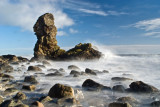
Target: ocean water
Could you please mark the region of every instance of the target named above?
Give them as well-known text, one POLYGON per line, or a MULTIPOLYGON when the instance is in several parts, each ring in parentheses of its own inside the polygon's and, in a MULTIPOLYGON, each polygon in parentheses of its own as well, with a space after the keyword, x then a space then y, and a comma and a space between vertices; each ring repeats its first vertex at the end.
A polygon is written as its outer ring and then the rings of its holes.
MULTIPOLYGON (((43 73, 46 74, 50 72, 46 70, 53 68, 54 69, 58 69, 62 68, 65 70, 64 75, 65 76, 59 77, 47 77, 43 75, 36 75, 36 78, 38 79, 39 83, 36 88, 35 92, 40 94, 47 95, 47 94, 49 90, 54 84, 58 83, 65 84, 71 86, 76 90, 78 90, 81 92, 79 97, 77 93, 77 98, 81 103, 84 107, 94 106, 97 107, 107 107, 109 103, 116 101, 118 97, 130 96, 134 97, 138 102, 135 106, 140 107, 148 107, 151 102, 157 100, 155 101, 160 100, 159 94, 145 94, 127 93, 123 93, 108 91, 97 91, 99 92, 87 91, 83 90, 82 87, 83 82, 87 79, 92 79, 97 82, 110 87, 113 87, 114 85, 121 84, 126 88, 128 88, 130 83, 134 81, 142 81, 146 83, 154 86, 159 89, 160 89, 160 46, 109 46, 111 47, 98 45, 98 49, 104 54, 104 57, 98 60, 86 61, 49 61, 51 64, 51 66, 46 66, 46 68, 41 68, 43 69, 43 73), (67 70, 69 65, 74 65, 78 66, 81 70, 79 71, 85 71, 86 68, 88 68, 100 71, 107 70, 110 72, 108 73, 100 73, 99 72, 97 76, 84 76, 74 77, 69 75, 69 74, 71 70, 67 70), (133 79, 132 81, 120 81, 116 82, 111 80, 112 77, 125 77, 133 79)), ((18 72, 13 74, 17 80, 23 80, 26 75, 35 75, 34 73, 28 73, 27 70, 28 66, 41 64, 43 64, 39 62, 36 62, 32 63, 23 63, 17 66, 13 65, 15 69, 20 69, 24 72, 18 72)), ((32 56, 24 55, 29 58, 32 56)))

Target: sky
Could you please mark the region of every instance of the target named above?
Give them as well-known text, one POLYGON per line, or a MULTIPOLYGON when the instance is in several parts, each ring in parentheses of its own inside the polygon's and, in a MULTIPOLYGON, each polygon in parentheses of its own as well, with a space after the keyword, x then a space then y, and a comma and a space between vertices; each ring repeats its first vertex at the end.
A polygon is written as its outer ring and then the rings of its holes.
POLYGON ((55 24, 58 30, 57 38, 59 46, 64 47, 72 47, 78 43, 93 42, 95 43, 109 46, 114 45, 160 45, 160 0, 0 0, 0 54, 5 50, 11 53, 18 50, 24 51, 30 53, 32 52, 34 47, 37 40, 36 36, 33 31, 33 27, 38 17, 46 13, 53 13, 55 20, 55 24))

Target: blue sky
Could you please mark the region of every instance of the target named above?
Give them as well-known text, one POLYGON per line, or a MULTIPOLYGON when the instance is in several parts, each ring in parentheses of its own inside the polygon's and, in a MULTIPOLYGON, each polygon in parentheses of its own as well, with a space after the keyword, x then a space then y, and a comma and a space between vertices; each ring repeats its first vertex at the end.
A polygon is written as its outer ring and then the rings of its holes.
POLYGON ((73 46, 81 42, 95 42, 100 44, 109 45, 160 45, 160 0, 31 0, 33 1, 25 0, 1 0, 0 3, 0 50, 20 49, 25 49, 29 51, 32 51, 36 42, 36 37, 33 31, 33 26, 38 18, 38 17, 46 12, 53 13, 55 18, 55 23, 58 29, 57 39, 58 43, 61 47, 68 47, 73 46))

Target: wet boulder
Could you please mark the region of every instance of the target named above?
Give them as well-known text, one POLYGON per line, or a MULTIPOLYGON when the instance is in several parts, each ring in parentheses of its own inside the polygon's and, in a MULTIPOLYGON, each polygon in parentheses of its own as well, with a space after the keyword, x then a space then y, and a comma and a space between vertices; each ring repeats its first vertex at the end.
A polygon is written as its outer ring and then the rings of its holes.
POLYGON ((64 72, 66 71, 62 68, 60 68, 59 70, 60 72, 64 72))
POLYGON ((31 106, 32 107, 44 107, 44 106, 41 102, 37 101, 36 101, 32 103, 31 106))
POLYGON ((111 80, 116 81, 123 81, 132 80, 134 80, 129 78, 123 77, 114 77, 112 78, 111 79, 111 80))
POLYGON ((81 72, 74 70, 73 69, 70 73, 70 75, 81 75, 81 72))
POLYGON ((12 98, 19 100, 25 100, 27 98, 25 94, 21 92, 19 92, 12 98))
POLYGON ((29 91, 33 91, 37 88, 36 87, 35 85, 24 85, 23 84, 22 89, 29 91))
POLYGON ((64 75, 57 71, 54 73, 49 73, 44 76, 62 76, 64 75))
POLYGON ((158 92, 159 90, 153 86, 147 84, 141 81, 135 81, 137 82, 133 82, 129 85, 130 89, 128 90, 135 92, 142 92, 147 93, 154 92, 158 92))
POLYGON ((42 60, 43 65, 51 66, 49 65, 51 65, 48 61, 44 60, 43 62, 42 60))
POLYGON ((36 66, 29 66, 27 71, 42 71, 42 69, 36 66))
POLYGON ((11 100, 8 100, 4 101, 1 105, 1 107, 14 107, 20 104, 21 104, 23 103, 19 100, 17 101, 11 100))
POLYGON ((151 106, 152 107, 160 107, 160 101, 155 101, 150 104, 151 106))
POLYGON ((80 68, 78 66, 74 65, 69 65, 68 68, 70 70, 80 70, 80 68))
POLYGON ((85 71, 85 73, 92 75, 97 75, 94 71, 88 68, 86 68, 85 71))
POLYGON ((125 89, 123 85, 115 85, 117 86, 113 86, 112 90, 115 91, 121 92, 125 92, 125 89))
POLYGON ((14 77, 10 75, 2 73, 0 73, 0 77, 2 78, 13 79, 14 77))
POLYGON ((27 76, 24 78, 24 82, 30 83, 33 84, 37 84, 38 82, 35 77, 36 76, 30 75, 32 76, 27 76))
POLYGON ((52 100, 52 98, 48 96, 42 96, 39 100, 39 102, 44 103, 48 102, 52 100))
POLYGON ((24 104, 18 104, 18 105, 14 107, 30 107, 28 105, 24 104))
POLYGON ((98 83, 90 79, 88 79, 84 81, 82 85, 82 87, 87 89, 90 90, 100 90, 104 89, 111 90, 111 88, 98 83))
POLYGON ((114 103, 110 103, 108 107, 133 107, 128 103, 124 103, 112 102, 114 103))
POLYGON ((57 98, 70 97, 74 97, 74 91, 72 87, 63 85, 61 84, 55 84, 49 91, 48 96, 52 97, 53 98, 57 98))
POLYGON ((4 99, 1 95, 0 98, 0 105, 4 100, 4 99))
POLYGON ((131 104, 131 105, 135 106, 139 103, 135 98, 131 97, 121 97, 117 99, 118 102, 127 103, 131 104))

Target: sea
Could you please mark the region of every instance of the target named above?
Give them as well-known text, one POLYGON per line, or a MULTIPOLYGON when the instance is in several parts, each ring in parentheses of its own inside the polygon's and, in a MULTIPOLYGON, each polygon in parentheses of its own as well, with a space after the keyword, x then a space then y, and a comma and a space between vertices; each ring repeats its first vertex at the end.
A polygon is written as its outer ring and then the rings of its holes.
MULTIPOLYGON (((43 74, 36 75, 36 77, 39 82, 36 89, 34 96, 36 97, 43 95, 47 95, 49 90, 54 84, 59 83, 71 86, 79 92, 75 93, 76 97, 80 102, 81 105, 85 107, 107 107, 109 103, 117 101, 118 98, 127 96, 135 98, 137 101, 133 107, 149 107, 151 102, 160 100, 160 93, 153 94, 129 93, 123 92, 125 93, 110 91, 89 91, 83 90, 82 86, 83 82, 87 79, 91 79, 97 82, 106 86, 112 87, 116 85, 122 85, 126 88, 129 88, 129 84, 134 81, 142 81, 159 89, 160 89, 160 45, 125 45, 107 46, 95 44, 96 48, 103 53, 103 57, 98 60, 84 61, 74 61, 76 60, 68 61, 48 61, 52 64, 43 68, 43 74), (68 74, 72 71, 68 69, 68 65, 75 65, 79 67, 81 71, 85 71, 86 67, 92 69, 99 71, 96 76, 84 76, 74 77, 68 74), (62 77, 46 77, 45 74, 49 73, 48 69, 59 69, 62 68, 65 70, 62 77), (114 77, 124 77, 133 79, 134 80, 122 81, 113 81, 110 79, 114 77), (108 73, 100 73, 104 70, 110 71, 108 73)), ((20 69, 24 72, 15 72, 12 74, 17 80, 22 81, 26 75, 35 75, 34 73, 28 73, 27 70, 28 66, 33 65, 41 65, 41 62, 33 62, 29 63, 23 63, 19 65, 13 65, 15 69, 20 69)), ((17 50, 19 51, 14 50, 16 55, 18 55, 29 58, 33 56, 27 51, 31 49, 21 51, 21 49, 17 50)), ((0 54, 4 54, 8 52, 11 54, 15 53, 12 51, 4 50, 0 54)))

